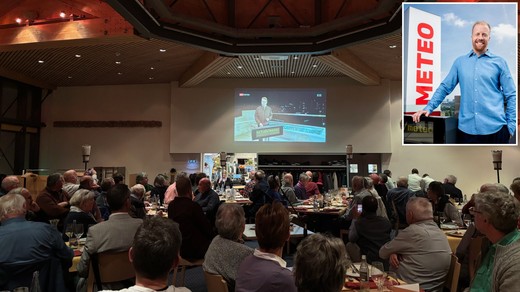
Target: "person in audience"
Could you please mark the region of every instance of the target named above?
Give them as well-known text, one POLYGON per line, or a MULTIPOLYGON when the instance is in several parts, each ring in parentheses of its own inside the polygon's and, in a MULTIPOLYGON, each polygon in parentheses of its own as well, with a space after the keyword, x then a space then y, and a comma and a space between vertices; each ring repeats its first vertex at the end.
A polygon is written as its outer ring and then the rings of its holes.
POLYGON ((450 201, 449 196, 445 195, 444 190, 441 183, 437 181, 434 181, 429 184, 427 191, 427 195, 432 204, 435 216, 443 216, 446 218, 446 222, 453 222, 459 226, 463 226, 461 215, 460 215, 456 206, 450 201))
POLYGON ((101 191, 99 195, 96 199, 96 206, 97 206, 102 217, 104 221, 108 220, 109 217, 111 212, 108 203, 107 198, 107 194, 111 187, 112 188, 115 184, 114 179, 110 177, 108 178, 104 178, 101 183, 100 187, 101 191))
POLYGON ((66 192, 62 190, 63 184, 63 179, 62 175, 58 173, 50 174, 47 179, 46 188, 39 193, 36 199, 36 202, 46 215, 46 220, 59 219, 58 230, 63 231, 63 221, 68 214, 70 205, 68 201, 67 194, 66 192))
POLYGON ((354 213, 357 209, 357 205, 362 203, 363 198, 367 196, 372 196, 372 195, 365 187, 365 182, 364 177, 360 176, 354 176, 352 179, 352 189, 354 197, 351 203, 344 216, 344 218, 348 221, 346 222, 351 221, 354 217, 354 213))
POLYGON ((120 173, 114 173, 112 176, 112 177, 114 180, 115 184, 124 184, 124 176, 120 173))
MULTIPOLYGON (((68 214, 64 221, 64 227, 65 227, 69 224, 73 224, 74 220, 78 224, 82 224, 83 226, 84 233, 82 237, 86 237, 90 225, 93 225, 97 223, 97 221, 91 212, 95 204, 95 196, 94 192, 87 190, 83 189, 75 192, 69 202, 71 206, 68 214)), ((68 242, 68 239, 65 234, 65 228, 64 229, 64 237, 68 242)))
MULTIPOLYGON (((168 278, 171 271, 177 268, 179 261, 179 250, 181 245, 182 239, 178 224, 170 220, 160 217, 155 216, 150 219, 144 221, 142 225, 138 228, 129 251, 129 259, 136 273, 135 281, 135 285, 128 288, 116 291, 125 292, 143 292, 147 291, 180 292, 189 292, 190 290, 184 287, 176 287, 172 285, 168 286, 168 278)), ((103 290, 107 292, 112 292, 109 290, 103 290)))
POLYGON ((450 266, 451 256, 451 250, 446 236, 433 220, 433 215, 432 206, 428 199, 420 197, 411 197, 406 206, 406 216, 409 226, 399 232, 395 238, 382 246, 379 252, 379 256, 383 259, 389 259, 391 270, 395 271, 398 277, 408 283, 419 283, 421 288, 427 291, 442 291, 444 282, 450 266))
POLYGON ((223 171, 221 176, 215 183, 214 188, 217 189, 222 189, 231 188, 233 187, 233 183, 230 177, 229 178, 226 171, 223 171))
POLYGON ((383 173, 384 174, 386 175, 387 179, 386 185, 388 190, 392 189, 396 187, 396 184, 392 178, 392 172, 389 170, 384 170, 383 173))
POLYGON ((140 184, 144 186, 145 188, 145 193, 150 192, 154 186, 150 185, 148 182, 148 176, 145 172, 141 172, 137 174, 135 184, 140 184))
POLYGON ((306 184, 305 183, 306 197, 309 198, 310 198, 314 196, 315 195, 320 195, 320 192, 317 183, 313 181, 313 174, 311 171, 307 171, 306 174, 309 178, 306 184))
POLYGON ((171 168, 170 171, 170 185, 174 183, 177 175, 177 170, 175 168, 171 168))
POLYGON ((79 179, 76 171, 72 169, 64 172, 63 175, 64 183, 62 189, 67 193, 67 197, 70 201, 70 199, 73 195, 79 188, 79 179))
POLYGON ((249 197, 252 202, 252 206, 249 208, 248 217, 254 217, 258 209, 266 203, 266 197, 269 190, 269 185, 265 177, 265 172, 261 170, 257 170, 255 174, 256 183, 252 192, 249 197))
MULTIPOLYGON (((96 182, 93 177, 88 175, 83 175, 85 176, 81 177, 79 186, 79 190, 83 189, 88 190, 94 192, 95 196, 95 200, 99 195, 99 186, 96 182)), ((96 218, 97 222, 100 222, 104 220, 102 217, 101 213, 96 204, 94 204, 94 205, 91 212, 94 216, 96 218)))
POLYGON ((6 176, 3 180, 2 178, 0 189, 0 196, 2 196, 6 194, 10 191, 16 188, 20 187, 20 183, 18 177, 14 176, 6 176))
POLYGON ((211 181, 207 178, 202 178, 198 183, 198 188, 195 194, 195 202, 201 206, 202 210, 210 222, 213 227, 215 220, 216 214, 220 204, 220 199, 218 195, 211 187, 211 181))
MULTIPOLYGON (((479 191, 480 193, 489 192, 493 192, 497 191, 509 194, 509 191, 506 186, 500 183, 486 183, 481 186, 479 191)), ((470 214, 469 210, 470 208, 475 206, 475 203, 474 198, 476 194, 473 194, 470 199, 463 207, 461 212, 464 214, 470 214)))
POLYGON ((383 174, 379 175, 375 173, 373 173, 368 176, 372 179, 373 185, 373 186, 379 196, 384 201, 382 202, 386 202, 386 197, 388 190, 388 189, 385 184, 387 180, 387 176, 383 174), (384 183, 382 180, 382 175, 384 175, 386 180, 384 183))
POLYGON ((249 198, 250 195, 253 190, 256 183, 255 174, 256 173, 255 171, 251 171, 250 173, 249 171, 249 181, 245 184, 243 197, 249 198))
POLYGON ((415 168, 411 169, 411 174, 408 175, 408 189, 413 192, 416 196, 424 196, 424 194, 422 190, 421 189, 421 184, 422 178, 419 174, 419 171, 415 168))
POLYGON ((26 202, 26 214, 25 218, 27 221, 31 221, 48 223, 50 222, 44 218, 46 218, 45 214, 38 205, 32 198, 32 196, 29 191, 29 190, 25 188, 20 187, 15 189, 14 189, 7 193, 8 194, 17 194, 21 195, 25 198, 26 202))
MULTIPOLYGON (((382 260, 379 256, 379 251, 382 246, 390 240, 390 235, 392 227, 388 219, 377 215, 378 203, 376 198, 372 196, 365 196, 362 201, 362 214, 351 224, 349 232, 349 242, 358 245, 361 254, 355 257, 351 254, 351 258, 355 260, 360 259, 360 255, 366 255, 368 262, 377 261, 382 261, 387 269, 388 267, 388 261, 382 260)), ((347 245, 350 254, 351 248, 347 245)), ((355 245, 353 249, 356 249, 355 245)))
POLYGON ((429 176, 430 175, 426 173, 424 174, 423 174, 421 182, 421 190, 422 190, 424 194, 426 194, 430 183, 436 180, 434 180, 434 179, 429 176))
MULTIPOLYGON (((199 172, 195 174, 194 181, 193 192, 195 193, 198 189, 199 184, 200 180, 207 177, 206 173, 202 172, 199 172)), ((210 189, 211 187, 211 180, 210 182, 210 189)))
POLYGON ((457 201, 462 201, 463 199, 463 195, 461 190, 455 186, 457 179, 454 175, 448 175, 444 180, 443 189, 444 187, 445 194, 449 195, 449 197, 453 198, 457 201))
POLYGON ((309 236, 302 240, 297 249, 294 259, 294 265, 293 269, 296 286, 299 292, 312 292, 316 291, 331 292, 336 292, 341 291, 345 283, 345 276, 348 263, 347 261, 345 247, 342 241, 338 238, 317 233, 309 236))
MULTIPOLYGON (((176 181, 169 185, 165 193, 164 198, 164 204, 168 204, 174 200, 178 195, 178 193, 176 187, 176 181)), ((186 177, 189 181, 188 174, 185 172, 181 172, 176 176, 175 180, 177 180, 181 177, 186 177)), ((191 181, 190 184, 191 186, 191 181)))
POLYGON ((140 184, 136 184, 130 188, 130 199, 131 205, 129 213, 131 217, 145 219, 146 215, 144 200, 145 191, 146 191, 144 186, 140 184))
POLYGON ((245 227, 245 214, 243 209, 240 205, 234 204, 222 204, 218 210, 215 224, 218 232, 218 234, 212 241, 204 257, 203 269, 208 273, 221 275, 226 281, 228 285, 229 291, 234 291, 235 287, 235 281, 240 263, 248 256, 253 254, 253 249, 244 244, 242 237, 245 227))
POLYGON ((294 190, 296 197, 300 200, 305 200, 309 199, 306 192, 306 185, 310 179, 306 173, 301 173, 299 177, 299 181, 298 182, 294 188, 294 190))
POLYGON ((154 196, 158 197, 161 205, 164 204, 165 194, 167 189, 169 185, 169 182, 165 176, 161 174, 160 174, 155 177, 154 182, 154 186, 150 193, 150 196, 154 196))
POLYGON ((490 192, 480 193, 475 195, 475 206, 469 210, 475 217, 475 226, 491 243, 487 252, 483 252, 483 257, 474 279, 471 285, 471 291, 520 291, 520 283, 517 276, 520 272, 520 233, 517 228, 517 222, 520 215, 520 203, 513 197, 505 192, 490 192))
POLYGON ((364 181, 363 181, 365 189, 370 192, 373 197, 376 198, 377 204, 378 202, 377 216, 380 216, 388 219, 388 216, 386 210, 385 205, 382 199, 374 187, 374 185, 373 181, 371 177, 364 177, 364 181))
POLYGON ((64 274, 70 267, 72 263, 73 251, 65 245, 60 235, 51 225, 40 222, 32 222, 25 219, 27 207, 26 199, 21 195, 12 193, 0 197, 0 219, 1 223, 0 234, 0 263, 2 263, 3 276, 13 273, 16 276, 10 276, 6 281, 4 288, 9 289, 13 289, 22 286, 28 286, 31 278, 28 278, 29 282, 23 282, 28 279, 15 274, 22 268, 27 268, 31 266, 36 267, 40 265, 46 265, 40 271, 49 275, 42 275, 43 278, 50 279, 49 287, 42 287, 43 291, 47 291, 52 286, 55 291, 66 291, 65 285, 64 274), (54 276, 51 276, 51 270, 54 276))
MULTIPOLYGON (((144 221, 139 218, 133 218, 128 214, 131 206, 130 199, 130 191, 127 185, 123 184, 117 184, 109 190, 107 194, 107 200, 112 212, 108 220, 97 224, 91 227, 88 231, 83 253, 77 267, 78 275, 80 278, 77 285, 77 291, 80 292, 86 291, 86 282, 89 272, 90 258, 92 254, 108 251, 120 252, 128 250, 132 244, 132 241, 137 229, 144 221)), ((112 283, 103 285, 103 289, 120 289, 128 287, 132 285, 132 281, 126 281, 122 282, 112 283)))
POLYGON ((389 190, 387 194, 387 206, 389 206, 387 210, 390 211, 389 218, 392 224, 401 229, 407 226, 406 217, 406 205, 409 199, 414 195, 408 188, 408 181, 407 177, 399 177, 396 183, 397 187, 389 190), (395 205, 395 211, 393 210, 395 205))
POLYGON ((285 199, 292 203, 296 203, 298 200, 295 194, 295 192, 293 186, 293 177, 291 173, 285 173, 283 177, 283 182, 281 188, 281 193, 285 194, 285 199))
POLYGON ((271 204, 266 204, 260 208, 256 214, 255 221, 255 232, 258 240, 259 248, 254 250, 254 254, 245 258, 239 266, 235 289, 236 292, 249 291, 263 292, 278 291, 282 291, 286 292, 297 291, 295 284, 293 273, 286 266, 286 262, 281 258, 284 245, 289 240, 290 232, 289 211, 279 202, 274 202, 271 204))
POLYGON ((520 201, 520 177, 516 177, 518 178, 515 178, 510 186, 510 188, 513 193, 515 198, 520 201))
POLYGON ((178 176, 176 180, 176 188, 178 195, 175 200, 170 203, 168 207, 168 217, 179 224, 183 240, 180 252, 182 258, 190 260, 203 259, 206 252, 213 237, 212 227, 204 214, 200 205, 193 201, 193 195, 191 187, 191 183, 187 175, 182 176, 178 176))
POLYGON ((270 175, 267 180, 269 186, 269 190, 267 191, 266 202, 266 203, 270 203, 274 201, 279 201, 286 206, 287 206, 287 200, 283 199, 279 192, 280 186, 280 182, 278 176, 270 175))

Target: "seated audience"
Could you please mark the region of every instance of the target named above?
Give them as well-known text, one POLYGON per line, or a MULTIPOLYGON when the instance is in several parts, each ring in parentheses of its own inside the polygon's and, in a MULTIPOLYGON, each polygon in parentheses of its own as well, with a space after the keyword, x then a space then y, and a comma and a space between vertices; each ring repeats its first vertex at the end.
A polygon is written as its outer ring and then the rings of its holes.
POLYGON ((146 216, 145 204, 144 203, 145 188, 144 186, 140 184, 136 184, 130 188, 130 199, 131 205, 129 213, 131 217, 144 219, 146 216))
POLYGON ((267 203, 271 203, 274 201, 280 201, 285 206, 287 206, 287 200, 283 199, 279 192, 280 186, 280 182, 278 176, 269 175, 267 182, 268 180, 269 190, 267 191, 266 202, 267 203))
POLYGON ((520 215, 520 203, 512 196, 506 193, 493 191, 491 192, 480 193, 475 195, 475 206, 469 210, 475 217, 475 227, 492 243, 488 250, 483 252, 481 264, 476 273, 475 278, 471 285, 471 291, 520 291, 520 283, 517 278, 520 272, 520 233, 517 228, 517 221, 520 215))
POLYGON ((283 292, 297 291, 295 284, 293 273, 286 266, 286 262, 281 258, 284 245, 289 239, 290 235, 290 229, 289 214, 286 208, 279 202, 275 202, 271 204, 266 204, 260 208, 256 214, 255 223, 255 232, 258 240, 259 248, 254 250, 253 255, 247 256, 240 265, 237 276, 235 290, 236 292, 249 291, 265 292, 276 291, 285 291, 283 292))
POLYGON ((396 187, 389 190, 387 194, 387 204, 389 213, 388 216, 392 224, 400 229, 407 227, 406 212, 406 205, 409 199, 414 196, 413 192, 408 189, 408 179, 405 177, 399 177, 396 183, 396 187), (397 227, 397 222, 400 224, 397 227), (393 210, 395 205, 395 211, 393 210))
POLYGON ((156 196, 159 198, 161 206, 163 204, 164 204, 165 193, 169 185, 169 182, 165 176, 161 174, 160 174, 155 177, 154 182, 154 186, 150 192, 150 196, 156 196))
POLYGON ((432 204, 435 217, 442 215, 446 218, 446 222, 453 222, 459 226, 463 226, 461 215, 459 213, 457 207, 453 205, 451 201, 449 196, 445 195, 441 182, 434 181, 429 184, 427 191, 427 195, 430 200, 432 204))
POLYGON ((450 266, 451 256, 451 250, 446 236, 433 220, 432 206, 426 198, 411 197, 406 206, 406 216, 409 226, 403 230, 400 231, 394 239, 382 246, 379 252, 379 256, 384 259, 388 259, 392 270, 396 272, 397 277, 409 283, 419 283, 421 288, 427 291, 442 291, 444 282, 450 266))
MULTIPOLYGON (((109 220, 101 222, 91 227, 88 231, 83 253, 77 267, 79 279, 77 286, 77 291, 82 292, 86 290, 86 279, 89 273, 90 256, 93 254, 109 251, 119 252, 128 250, 132 244, 133 238, 138 227, 142 224, 143 220, 139 218, 133 218, 128 214, 131 205, 130 200, 130 191, 127 185, 123 184, 117 184, 109 190, 107 194, 107 199, 112 211, 109 220)), ((128 287, 134 284, 131 282, 112 283, 103 285, 103 289, 119 289, 128 287)))
POLYGON ((230 291, 234 291, 235 285, 235 281, 238 270, 240 264, 245 258, 253 253, 253 249, 244 244, 242 240, 242 236, 245 226, 245 214, 243 209, 240 205, 234 204, 222 204, 218 210, 216 220, 216 226, 218 234, 212 241, 206 253, 203 268, 208 273, 221 275, 226 281, 230 291))
MULTIPOLYGON (((90 225, 96 224, 97 222, 91 212, 93 208, 95 203, 94 198, 94 192, 84 189, 76 191, 70 200, 70 210, 64 222, 64 227, 68 224, 73 224, 74 220, 78 224, 82 224, 83 226, 84 233, 82 237, 86 237, 90 225)), ((64 234, 64 238, 68 241, 69 240, 64 234)), ((64 229, 65 234, 65 228, 64 229)))
POLYGON ((217 189, 221 189, 225 190, 227 188, 231 188, 233 187, 233 183, 230 177, 229 178, 227 174, 224 170, 222 173, 222 175, 215 183, 214 188, 217 189))
POLYGON ((200 205, 193 201, 193 196, 191 187, 191 183, 188 176, 178 176, 175 183, 178 196, 168 205, 168 217, 179 224, 183 240, 180 253, 182 258, 190 260, 203 259, 206 252, 213 237, 212 227, 204 214, 200 205))
POLYGON ((48 223, 50 222, 44 218, 46 218, 45 214, 38 205, 34 200, 33 202, 32 196, 29 191, 28 189, 20 187, 12 190, 7 194, 17 194, 21 195, 25 198, 26 202, 26 214, 25 218, 27 221, 31 221, 48 223))
POLYGON ((0 187, 0 196, 2 196, 6 194, 10 191, 16 188, 20 187, 20 183, 18 178, 15 176, 6 176, 6 177, 2 179, 0 187))
MULTIPOLYGON (((189 292, 189 289, 182 287, 168 286, 168 281, 169 273, 174 269, 176 269, 179 262, 179 251, 182 240, 178 225, 170 220, 160 217, 154 217, 144 221, 141 227, 139 227, 135 235, 132 246, 129 251, 129 257, 136 274, 135 286, 117 291, 124 292, 150 292, 154 291, 171 292, 189 292)), ((108 289, 104 291, 110 292, 108 289)))
POLYGON ((448 175, 444 180, 443 189, 444 187, 445 194, 452 198, 453 198, 457 201, 462 201, 463 199, 463 195, 461 190, 455 186, 457 179, 454 175, 448 175))
POLYGON ((72 169, 64 172, 63 175, 64 183, 62 189, 66 192, 69 200, 73 195, 79 188, 79 179, 76 171, 72 169))
MULTIPOLYGON (((174 200, 178 195, 178 193, 176 187, 176 181, 171 184, 170 184, 166 190, 164 197, 164 204, 168 204, 174 200)), ((181 177, 185 177, 189 180, 188 176, 186 172, 180 172, 180 173, 176 175, 175 180, 176 180, 181 177)), ((191 181, 190 184, 191 186, 191 181)))
POLYGON ((302 240, 298 246, 295 254, 293 272, 294 272, 295 282, 299 292, 312 292, 316 291, 329 292, 336 292, 341 291, 345 283, 345 276, 347 268, 347 261, 345 248, 343 242, 338 238, 317 233, 309 236, 302 240))
MULTIPOLYGON (((378 203, 376 198, 372 196, 365 196, 362 201, 362 212, 359 218, 353 221, 350 227, 349 234, 349 241, 356 244, 360 249, 361 255, 366 255, 368 262, 377 261, 384 262, 385 268, 388 267, 388 261, 382 260, 379 256, 379 251, 382 246, 390 240, 391 225, 388 219, 377 215, 378 203)), ((356 257, 351 255, 351 259, 360 259, 360 254, 356 257)))
POLYGON ((372 196, 372 195, 365 187, 365 181, 364 177, 360 176, 354 176, 352 179, 352 189, 354 197, 351 203, 349 208, 343 216, 347 221, 349 221, 353 219, 354 212, 357 208, 357 204, 362 204, 362 201, 364 197, 368 196, 372 196))
POLYGON ((99 195, 96 199, 96 204, 98 208, 102 218, 106 221, 109 217, 111 212, 107 200, 107 194, 111 187, 112 188, 115 184, 113 178, 109 177, 111 178, 104 178, 101 183, 100 187, 101 191, 99 195))
POLYGON ((114 179, 115 184, 124 184, 124 176, 120 173, 115 173, 112 175, 113 181, 114 179))
POLYGON ((136 181, 135 184, 139 184, 143 185, 145 189, 145 193, 150 192, 154 186, 150 185, 148 182, 148 175, 144 172, 140 172, 142 173, 138 173, 136 177, 136 181))
POLYGON ((513 193, 515 198, 520 201, 520 178, 515 178, 510 186, 510 188, 513 193))
POLYGON ((195 193, 195 202, 199 204, 209 220, 213 222, 220 203, 220 199, 218 194, 211 188, 211 181, 207 178, 202 178, 198 183, 197 189, 195 193))
POLYGON ((0 197, 0 218, 1 222, 0 233, 0 268, 2 272, 0 276, 0 289, 13 289, 22 286, 30 286, 32 274, 20 273, 25 268, 41 268, 39 273, 46 273, 40 278, 51 279, 45 287, 41 287, 43 291, 66 291, 64 277, 72 263, 73 251, 65 245, 60 234, 51 225, 39 222, 25 221, 26 205, 26 200, 23 196, 16 194, 9 194, 0 197))
POLYGON ((267 201, 266 197, 269 190, 269 185, 267 181, 265 176, 265 172, 261 170, 257 170, 255 174, 256 183, 249 197, 253 204, 248 208, 247 217, 254 217, 259 208, 263 206, 267 201))
POLYGON ((249 198, 250 195, 256 183, 255 175, 255 171, 251 171, 249 174, 249 181, 245 184, 243 196, 247 198, 249 198))
MULTIPOLYGON (((370 177, 364 177, 364 188, 367 190, 375 197, 378 204, 377 215, 388 219, 388 216, 386 210, 385 205, 382 199, 379 195, 377 191, 374 186, 374 182, 372 178, 370 177)), ((380 177, 376 175, 378 174, 373 174, 376 176, 371 176, 377 179, 380 177)))
POLYGON ((306 173, 301 173, 299 177, 299 181, 298 182, 294 188, 294 190, 296 197, 300 200, 305 200, 309 199, 306 192, 306 185, 310 179, 306 173))
MULTIPOLYGON (((500 183, 486 183, 481 186, 479 190, 480 193, 493 191, 491 192, 497 191, 509 194, 509 191, 506 186, 500 183)), ((470 214, 469 209, 475 205, 474 198, 476 194, 473 194, 468 202, 463 206, 462 211, 463 214, 470 214)))
POLYGON ((315 195, 320 195, 320 192, 317 183, 313 180, 314 176, 314 175, 311 171, 307 171, 306 174, 309 178, 305 186, 306 193, 306 197, 309 198, 313 197, 315 195))
POLYGON ((284 200, 285 199, 292 203, 294 203, 298 202, 293 186, 293 177, 291 173, 287 173, 283 176, 283 180, 280 192, 286 195, 285 196, 284 200))
POLYGON ((68 214, 70 205, 68 201, 67 194, 66 192, 62 190, 63 184, 63 178, 60 173, 55 173, 48 176, 46 185, 45 189, 40 192, 36 198, 36 202, 45 214, 47 220, 56 219, 60 220, 58 224, 58 230, 63 231, 63 221, 68 214))

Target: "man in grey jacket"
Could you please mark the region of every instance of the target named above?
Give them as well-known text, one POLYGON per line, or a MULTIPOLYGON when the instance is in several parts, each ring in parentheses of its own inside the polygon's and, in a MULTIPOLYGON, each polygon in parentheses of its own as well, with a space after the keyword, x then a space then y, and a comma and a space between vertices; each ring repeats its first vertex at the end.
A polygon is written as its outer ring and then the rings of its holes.
POLYGON ((389 259, 391 270, 394 270, 399 278, 409 283, 419 283, 421 288, 427 291, 443 291, 443 285, 450 266, 451 254, 451 250, 446 236, 433 220, 433 213, 431 203, 425 198, 413 197, 408 200, 406 207, 406 218, 409 226, 399 232, 397 236, 391 241, 382 246, 379 252, 379 256, 383 259, 389 259))
POLYGON ((517 278, 520 273, 520 233, 517 228, 517 224, 520 213, 520 203, 510 194, 497 191, 480 193, 475 195, 475 206, 470 208, 470 212, 475 218, 475 227, 490 240, 491 244, 487 252, 482 252, 483 256, 480 266, 471 285, 471 291, 520 291, 520 283, 517 278))

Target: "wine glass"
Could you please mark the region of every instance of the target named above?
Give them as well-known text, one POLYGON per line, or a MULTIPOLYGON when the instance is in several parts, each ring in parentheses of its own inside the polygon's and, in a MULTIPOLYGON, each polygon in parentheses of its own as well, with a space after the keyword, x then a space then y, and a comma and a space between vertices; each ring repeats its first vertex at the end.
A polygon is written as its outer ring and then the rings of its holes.
POLYGON ((472 219, 470 214, 464 214, 463 217, 464 225, 467 227, 469 227, 470 223, 471 225, 472 219))
POLYGON ((84 233, 84 228, 83 224, 79 223, 77 223, 74 228, 74 235, 76 236, 78 243, 78 247, 79 245, 80 239, 84 233))
POLYGON ((385 281, 386 275, 385 275, 383 263, 375 261, 371 263, 371 278, 376 285, 379 292, 383 291, 383 286, 385 281))
POLYGON ((395 272, 389 271, 385 273, 387 274, 386 280, 384 283, 384 288, 387 288, 382 291, 393 291, 392 288, 395 285, 399 285, 399 283, 396 275, 395 272))
POLYGON ((74 233, 74 224, 70 223, 71 224, 67 224, 65 228, 65 235, 66 235, 70 245, 70 240, 72 237, 74 233))

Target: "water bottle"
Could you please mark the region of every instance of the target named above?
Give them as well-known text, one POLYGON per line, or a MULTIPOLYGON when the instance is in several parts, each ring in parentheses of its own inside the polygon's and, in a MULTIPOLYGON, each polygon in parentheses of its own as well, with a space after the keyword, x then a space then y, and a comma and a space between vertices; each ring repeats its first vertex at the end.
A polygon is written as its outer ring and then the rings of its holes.
POLYGON ((319 207, 319 204, 317 195, 315 195, 314 198, 313 203, 313 207, 314 211, 318 211, 319 207))
POLYGON ((366 255, 362 255, 362 259, 359 270, 360 278, 360 291, 365 292, 366 292, 370 291, 369 278, 368 264, 366 259, 366 255))
POLYGON ((39 281, 39 271, 35 271, 33 274, 32 280, 30 288, 30 292, 41 292, 41 289, 39 281))

